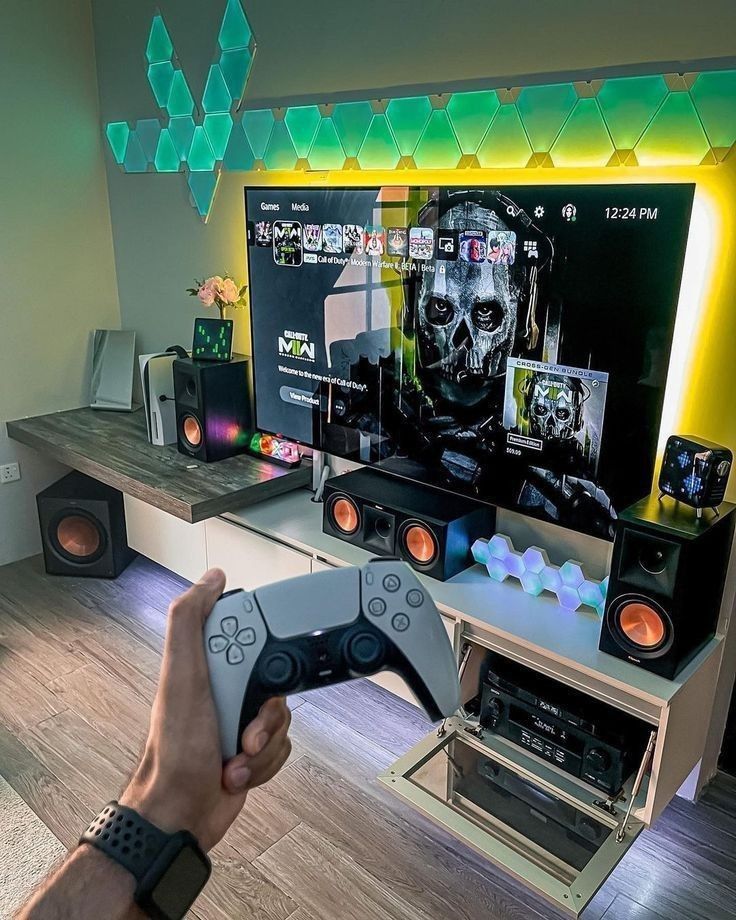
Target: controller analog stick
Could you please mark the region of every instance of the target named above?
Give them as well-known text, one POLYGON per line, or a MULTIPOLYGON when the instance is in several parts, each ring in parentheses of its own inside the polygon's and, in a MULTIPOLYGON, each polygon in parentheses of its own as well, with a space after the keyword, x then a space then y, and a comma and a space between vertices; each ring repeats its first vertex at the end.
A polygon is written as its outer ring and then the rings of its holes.
POLYGON ((277 651, 269 655, 263 662, 261 669, 262 679, 269 689, 284 692, 296 685, 299 678, 300 668, 297 659, 290 653, 283 651, 277 651))
POLYGON ((346 656, 348 665, 352 670, 360 672, 369 672, 378 668, 382 664, 384 657, 384 647, 379 637, 369 632, 359 632, 349 638, 346 648, 346 656))

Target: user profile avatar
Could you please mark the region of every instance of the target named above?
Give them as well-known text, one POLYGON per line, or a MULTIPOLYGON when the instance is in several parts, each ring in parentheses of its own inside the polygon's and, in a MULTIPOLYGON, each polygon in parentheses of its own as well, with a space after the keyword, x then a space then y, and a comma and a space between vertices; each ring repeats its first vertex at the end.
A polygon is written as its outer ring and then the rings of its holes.
POLYGON ((487 245, 486 234, 485 231, 470 229, 466 229, 459 234, 459 254, 462 261, 475 264, 486 262, 487 245))
POLYGON ((342 232, 342 224, 326 223, 322 226, 323 244, 323 251, 330 253, 342 253, 343 249, 342 232))
POLYGON ((385 230, 382 226, 378 225, 373 226, 367 225, 364 230, 364 250, 367 255, 374 256, 380 256, 384 255, 386 247, 386 237, 385 230))
POLYGON ((488 244, 487 257, 490 262, 501 265, 513 265, 516 257, 516 233, 512 231, 490 231, 488 237, 488 244))
POLYGON ((322 250, 322 226, 319 224, 303 224, 303 243, 305 251, 318 252, 322 250))
POLYGON ((409 254, 410 258, 426 260, 432 258, 434 254, 434 242, 435 238, 433 229, 428 227, 411 227, 409 233, 409 254))
POLYGON ((571 203, 568 203, 562 207, 562 215, 565 220, 569 222, 573 222, 576 221, 577 207, 571 203))
POLYGON ((255 242, 256 246, 267 247, 271 247, 273 239, 273 224, 269 221, 257 221, 255 224, 255 242))
POLYGON ((387 254, 395 256, 406 256, 408 251, 408 235, 406 227, 389 227, 387 231, 387 254))
POLYGON ((360 225, 348 224, 343 226, 343 248, 345 253, 350 254, 362 254, 364 250, 363 234, 364 228, 360 225))

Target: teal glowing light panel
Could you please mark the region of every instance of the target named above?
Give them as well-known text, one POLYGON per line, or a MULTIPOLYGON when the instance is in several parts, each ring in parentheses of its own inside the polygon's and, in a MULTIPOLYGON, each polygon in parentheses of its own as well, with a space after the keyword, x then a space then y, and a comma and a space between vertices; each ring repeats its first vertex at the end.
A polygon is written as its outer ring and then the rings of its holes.
POLYGON ((241 0, 226 0, 213 64, 209 68, 201 101, 195 101, 162 16, 154 15, 146 46, 146 67, 152 96, 160 110, 159 118, 107 123, 106 135, 112 156, 126 173, 185 171, 194 205, 204 219, 209 215, 221 170, 242 171, 258 170, 489 169, 570 167, 715 165, 726 157, 736 142, 736 70, 639 76, 400 98, 241 111, 240 107, 257 46, 241 0))
POLYGON ((233 320, 214 318, 198 318, 195 320, 192 353, 192 358, 199 360, 222 361, 230 361, 232 356, 233 320))

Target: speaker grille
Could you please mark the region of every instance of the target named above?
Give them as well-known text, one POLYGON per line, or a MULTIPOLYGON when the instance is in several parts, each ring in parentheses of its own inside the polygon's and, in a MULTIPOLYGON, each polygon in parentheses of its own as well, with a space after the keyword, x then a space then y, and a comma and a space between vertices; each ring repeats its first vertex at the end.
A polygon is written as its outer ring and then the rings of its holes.
POLYGON ((191 448, 196 449, 201 446, 203 439, 203 434, 200 422, 192 415, 185 415, 181 422, 181 427, 182 435, 185 441, 191 448))
POLYGON ((431 566, 436 560, 439 554, 439 544, 436 536, 425 523, 417 521, 409 521, 404 524, 401 531, 400 542, 402 553, 414 564, 420 566, 431 566))
POLYGON ((65 560, 78 564, 89 564, 98 560, 104 553, 106 546, 106 540, 104 528, 98 520, 91 515, 75 509, 58 513, 51 522, 48 534, 49 540, 55 551, 65 560))
POLYGON ((328 510, 329 518, 333 526, 342 534, 349 535, 355 534, 360 525, 361 518, 360 513, 356 504, 350 497, 338 494, 332 498, 328 510))
POLYGON ((669 652, 674 640, 674 630, 671 618, 661 606, 651 599, 637 595, 629 595, 616 599, 610 607, 607 616, 608 625, 615 640, 623 650, 634 657, 651 658, 661 657, 669 652))

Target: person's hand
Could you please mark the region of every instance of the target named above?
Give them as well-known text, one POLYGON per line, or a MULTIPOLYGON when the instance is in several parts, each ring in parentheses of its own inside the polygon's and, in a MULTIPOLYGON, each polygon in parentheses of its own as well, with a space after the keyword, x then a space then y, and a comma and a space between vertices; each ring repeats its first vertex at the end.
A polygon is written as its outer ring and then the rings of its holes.
POLYGON ((209 850, 222 838, 244 805, 248 790, 266 782, 278 772, 287 760, 291 749, 288 733, 291 716, 283 698, 274 698, 264 704, 255 720, 248 725, 242 736, 242 752, 222 766, 218 725, 203 644, 203 625, 225 586, 225 574, 218 569, 211 569, 192 588, 171 603, 159 684, 152 710, 149 734, 142 760, 119 802, 137 810, 141 815, 166 832, 186 829, 195 835, 204 850, 209 850))

